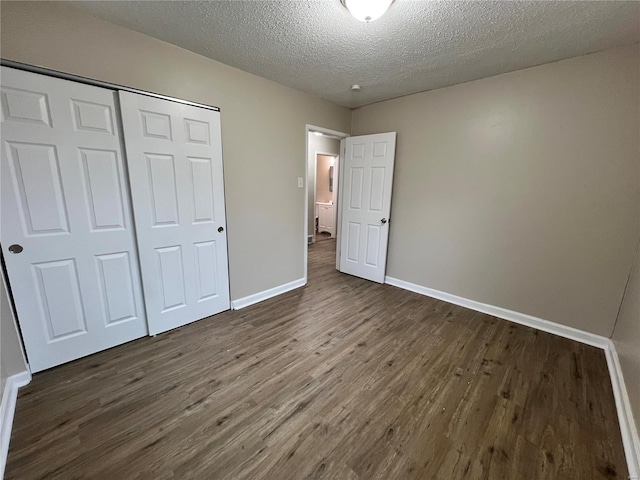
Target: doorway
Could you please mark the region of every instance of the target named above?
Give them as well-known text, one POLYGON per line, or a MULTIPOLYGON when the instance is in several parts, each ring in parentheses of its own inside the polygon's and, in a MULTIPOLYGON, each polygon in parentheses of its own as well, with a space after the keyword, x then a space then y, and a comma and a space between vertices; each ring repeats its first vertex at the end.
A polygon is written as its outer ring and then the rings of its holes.
MULTIPOLYGON (((306 126, 306 136, 307 154, 305 160, 306 181, 304 227, 304 266, 305 284, 307 280, 309 252, 317 241, 332 242, 323 246, 326 250, 328 245, 338 245, 339 229, 340 171, 344 140, 348 134, 310 125, 306 126)), ((337 268, 338 255, 336 251, 335 255, 337 268)), ((333 246, 334 252, 337 247, 333 246)))
POLYGON ((334 207, 337 197, 337 188, 334 188, 334 181, 337 185, 338 176, 336 171, 339 161, 339 155, 335 154, 320 153, 316 152, 315 157, 315 186, 313 194, 314 208, 314 219, 313 231, 310 239, 311 243, 315 243, 316 239, 323 234, 328 234, 330 238, 336 239, 336 210, 334 207))

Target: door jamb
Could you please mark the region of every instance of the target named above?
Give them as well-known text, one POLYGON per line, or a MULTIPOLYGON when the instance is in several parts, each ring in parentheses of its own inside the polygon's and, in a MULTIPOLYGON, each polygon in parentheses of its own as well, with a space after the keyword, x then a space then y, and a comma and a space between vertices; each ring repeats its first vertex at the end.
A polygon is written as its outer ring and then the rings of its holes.
MULTIPOLYGON (((343 197, 341 185, 338 185, 337 196, 334 196, 335 202, 334 208, 336 209, 335 215, 336 247, 336 270, 340 271, 341 245, 340 239, 342 219, 342 207, 343 197)), ((340 153, 338 157, 338 183, 342 182, 344 170, 343 166, 346 153, 346 141, 347 137, 340 139, 340 153)))

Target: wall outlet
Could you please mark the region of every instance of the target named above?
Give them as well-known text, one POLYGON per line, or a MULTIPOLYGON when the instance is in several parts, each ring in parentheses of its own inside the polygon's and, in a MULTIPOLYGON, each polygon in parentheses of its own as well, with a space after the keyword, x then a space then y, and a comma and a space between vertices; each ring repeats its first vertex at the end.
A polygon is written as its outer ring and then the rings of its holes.
POLYGON ((304 184, 304 182, 303 177, 298 177, 297 181, 298 187, 299 188, 303 188, 304 184))

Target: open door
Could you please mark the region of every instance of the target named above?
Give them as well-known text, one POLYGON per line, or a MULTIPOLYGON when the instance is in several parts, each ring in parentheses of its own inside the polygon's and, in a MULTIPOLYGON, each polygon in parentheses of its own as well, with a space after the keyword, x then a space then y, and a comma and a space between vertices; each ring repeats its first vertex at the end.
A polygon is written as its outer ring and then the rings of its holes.
POLYGON ((350 137, 346 139, 343 173, 341 182, 340 229, 340 271, 349 274, 380 283, 384 283, 386 264, 395 151, 396 132, 350 137))

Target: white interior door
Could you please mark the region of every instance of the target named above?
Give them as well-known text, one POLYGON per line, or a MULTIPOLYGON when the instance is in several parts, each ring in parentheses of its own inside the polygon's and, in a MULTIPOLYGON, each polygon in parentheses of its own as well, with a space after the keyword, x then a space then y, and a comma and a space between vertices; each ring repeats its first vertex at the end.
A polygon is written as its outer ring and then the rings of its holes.
POLYGON ((389 222, 395 152, 396 132, 350 137, 346 139, 346 149, 344 162, 341 199, 340 258, 340 271, 380 283, 384 283, 389 229, 389 222))
POLYGON ((149 328, 151 334, 160 333, 226 310, 230 308, 222 157, 219 112, 128 92, 120 92, 120 97, 138 245, 149 328))
POLYGON ((35 372, 147 335, 133 230, 115 101, 115 91, 2 67, 1 104, 2 145, 1 152, 1 216, 0 239, 31 371, 35 372))

